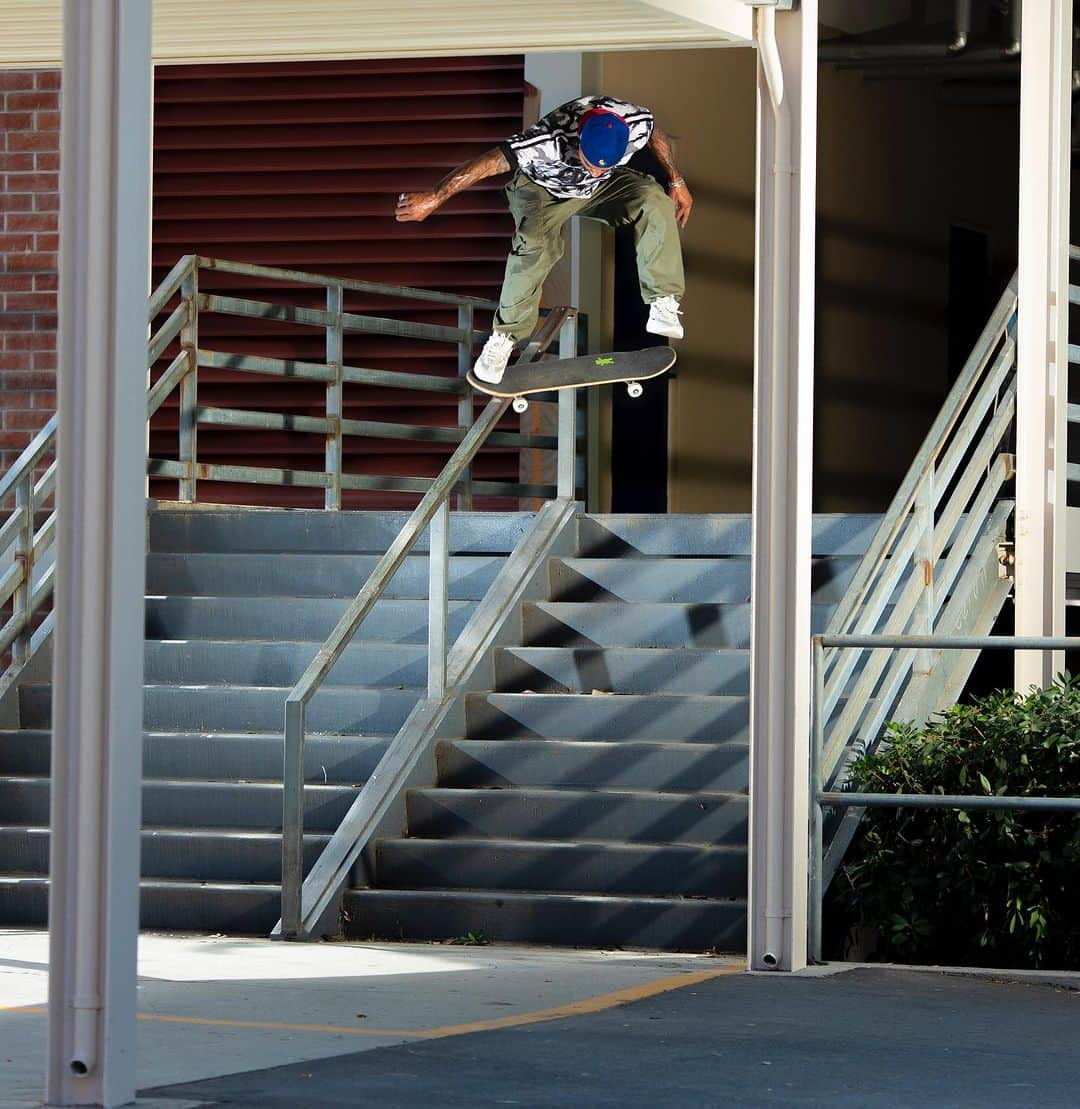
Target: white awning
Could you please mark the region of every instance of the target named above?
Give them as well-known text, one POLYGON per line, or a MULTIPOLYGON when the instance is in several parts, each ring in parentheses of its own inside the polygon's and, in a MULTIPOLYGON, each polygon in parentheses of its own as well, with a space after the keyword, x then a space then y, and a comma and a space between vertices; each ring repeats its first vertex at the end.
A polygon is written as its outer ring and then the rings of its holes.
MULTIPOLYGON (((364 0, 154 0, 153 57, 158 63, 182 63, 522 53, 541 51, 593 51, 734 45, 747 45, 752 37, 752 9, 742 0, 416 0, 396 4, 364 0)), ((61 0, 0 0, 0 67, 59 66, 61 50, 61 0)))

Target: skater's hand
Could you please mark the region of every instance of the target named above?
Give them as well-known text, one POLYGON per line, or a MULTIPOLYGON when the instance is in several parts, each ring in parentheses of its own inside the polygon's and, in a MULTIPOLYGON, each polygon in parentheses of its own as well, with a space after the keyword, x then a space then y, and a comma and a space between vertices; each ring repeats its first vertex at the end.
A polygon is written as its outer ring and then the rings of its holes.
POLYGON ((400 222, 413 221, 419 222, 424 220, 441 205, 441 201, 437 193, 433 191, 412 193, 403 193, 399 195, 395 215, 396 220, 400 222))
POLYGON ((693 197, 682 178, 674 180, 669 187, 669 194, 674 204, 676 219, 680 228, 684 228, 687 224, 693 204, 693 197))

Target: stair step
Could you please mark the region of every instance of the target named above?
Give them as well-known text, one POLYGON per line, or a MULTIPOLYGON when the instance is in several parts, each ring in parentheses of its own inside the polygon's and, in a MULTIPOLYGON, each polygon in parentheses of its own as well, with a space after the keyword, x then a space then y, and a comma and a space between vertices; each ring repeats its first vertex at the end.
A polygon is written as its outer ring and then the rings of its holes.
MULTIPOLYGON (((281 733, 185 733, 147 732, 143 740, 143 775, 145 779, 244 780, 272 780, 282 775, 283 741, 281 733)), ((312 783, 353 785, 367 781, 390 743, 390 736, 349 736, 312 734, 305 738, 305 780, 312 783)), ((49 775, 51 739, 49 730, 27 730, 0 733, 0 774, 20 776, 49 775)))
MULTIPOLYGON (((749 604, 664 604, 609 602, 583 603, 529 602, 522 605, 523 637, 525 646, 574 647, 671 648, 686 647, 749 648, 751 611, 749 604)), ((833 606, 813 605, 811 615, 812 632, 823 632, 833 606)))
POLYGON ((631 790, 659 790, 663 792, 745 792, 749 783, 749 749, 746 743, 703 744, 697 743, 602 742, 563 740, 447 740, 437 743, 438 786, 445 788, 553 788, 631 790))
POLYGON ((712 743, 748 739, 749 698, 689 695, 474 693, 465 696, 465 736, 470 739, 507 739, 660 740, 712 743))
MULTIPOLYGON (((280 640, 311 639, 322 643, 352 602, 344 598, 281 598, 253 597, 235 598, 165 596, 146 598, 145 634, 147 639, 257 639, 280 640)), ((364 621, 357 635, 361 640, 400 643, 426 643, 428 602, 424 600, 385 599, 377 602, 364 621)), ((448 634, 456 639, 476 606, 473 601, 450 601, 448 608, 448 634)))
MULTIPOLYGON (((579 517, 576 555, 583 557, 612 558, 637 554, 654 556, 713 558, 727 556, 751 556, 752 523, 749 514, 711 515, 685 514, 650 515, 630 514, 598 514, 579 517)), ((861 555, 867 548, 881 517, 876 514, 814 514, 811 552, 816 556, 839 555, 861 555)))
MULTIPOLYGON (((146 593, 156 595, 318 597, 356 597, 381 557, 344 552, 299 554, 288 551, 284 553, 152 553, 148 555, 146 593)), ((449 595, 453 600, 478 600, 483 597, 505 559, 499 555, 457 555, 449 560, 449 595)), ((427 555, 409 555, 394 575, 383 594, 388 598, 427 598, 429 588, 429 560, 427 555)))
MULTIPOLYGON (((144 687, 144 727, 151 731, 170 729, 200 732, 267 732, 284 728, 284 705, 290 689, 280 688, 157 685, 144 687)), ((329 687, 321 689, 305 709, 305 720, 308 731, 352 735, 378 735, 395 734, 419 699, 420 691, 329 687)), ((52 685, 36 684, 20 687, 20 721, 28 728, 41 729, 50 727, 52 685)))
MULTIPOLYGON (((750 600, 752 567, 748 557, 707 558, 709 559, 656 557, 582 558, 552 559, 549 565, 550 600, 558 602, 581 602, 605 600, 675 603, 746 603, 750 600)), ((837 604, 857 568, 858 560, 852 556, 814 560, 811 573, 813 599, 820 603, 837 604)))
POLYGON ((622 946, 675 951, 745 951, 746 934, 746 901, 720 901, 684 898, 641 898, 478 891, 353 890, 347 890, 342 903, 347 937, 419 940, 451 939, 473 933, 500 942, 602 947, 622 946))
MULTIPOLYGON (((198 881, 263 882, 276 883, 280 882, 282 847, 280 834, 245 830, 144 828, 141 833, 141 871, 144 877, 198 881)), ((6 872, 46 875, 49 868, 49 830, 46 826, 0 826, 0 854, 6 872)), ((304 835, 304 870, 309 870, 330 839, 329 835, 304 835)))
POLYGON ((458 838, 453 840, 395 839, 381 841, 376 849, 378 886, 399 889, 482 889, 543 892, 573 892, 625 896, 680 896, 717 898, 746 897, 747 859, 745 848, 582 842, 548 842, 458 838))
MULTIPOLYGON (((275 782, 202 782, 152 780, 142 783, 142 820, 145 827, 204 828, 211 813, 217 828, 256 830, 280 832, 282 825, 282 786, 275 782)), ((7 825, 47 825, 49 821, 49 778, 25 776, 0 779, 0 811, 7 825)), ((308 784, 305 790, 305 831, 315 834, 335 831, 358 792, 357 788, 335 785, 308 784)))
MULTIPOLYGON (((144 930, 210 932, 237 935, 268 934, 280 917, 280 886, 276 884, 156 880, 140 881, 140 927, 144 930)), ((0 874, 0 919, 10 925, 39 926, 47 923, 48 879, 42 876, 27 876, 0 874)))
MULTIPOLYGON (((155 552, 317 552, 374 553, 380 555, 388 549, 411 514, 404 511, 328 511, 300 509, 185 509, 172 507, 149 512, 149 549, 155 552)), ((449 546, 451 553, 496 554, 509 552, 531 524, 535 514, 524 512, 453 512, 450 519, 449 546)), ((428 532, 424 532, 413 549, 418 552, 428 550, 428 532)))
MULTIPOLYGON (((146 642, 144 656, 145 680, 149 684, 249 685, 291 687, 297 682, 321 647, 323 641, 199 640, 150 640, 146 642)), ((324 685, 414 688, 427 687, 426 644, 410 644, 353 642, 342 654, 325 680, 324 685)))
POLYGON ((740 648, 628 648, 504 647, 496 649, 494 657, 496 688, 501 692, 532 691, 538 693, 591 693, 595 690, 620 694, 661 692, 673 694, 697 694, 745 696, 749 693, 749 651, 740 648))
POLYGON ((407 817, 409 837, 438 838, 444 837, 552 840, 617 840, 640 843, 688 843, 741 846, 746 844, 748 797, 739 794, 673 793, 555 789, 455 789, 435 788, 410 790, 407 796, 407 817))

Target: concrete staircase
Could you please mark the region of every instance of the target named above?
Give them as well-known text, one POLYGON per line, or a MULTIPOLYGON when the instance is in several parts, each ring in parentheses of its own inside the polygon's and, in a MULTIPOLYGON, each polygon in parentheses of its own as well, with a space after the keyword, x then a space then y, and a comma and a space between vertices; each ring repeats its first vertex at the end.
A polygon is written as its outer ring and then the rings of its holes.
MULTIPOLYGON (((464 738, 439 744, 437 785, 411 791, 407 800, 408 836, 376 845, 375 888, 351 890, 344 899, 345 933, 360 937, 443 939, 472 934, 503 941, 601 946, 623 945, 678 950, 740 949, 744 946, 747 868, 750 521, 746 516, 580 517, 576 556, 549 562, 550 601, 522 605, 522 646, 496 649, 494 692, 467 696, 464 738)), ((866 548, 877 517, 820 517, 815 524, 814 626, 822 629, 866 548)))
MULTIPOLYGON (((285 698, 408 514, 195 509, 150 512, 148 536, 141 915, 144 928, 268 933, 280 911, 282 727, 285 698)), ((310 708, 306 759, 306 862, 310 867, 423 690, 426 679, 427 557, 418 553, 407 561, 310 708)), ((0 732, 0 924, 41 924, 47 915, 50 685, 24 684, 19 691, 19 730, 0 732)), ((519 513, 454 513, 451 527, 450 632, 459 631, 531 517, 519 513)))
MULTIPOLYGON (((439 743, 437 783, 408 794, 408 835, 376 844, 376 887, 345 892, 344 929, 350 936, 425 939, 480 934, 507 941, 698 950, 741 948, 745 930, 748 745, 750 519, 740 516, 580 517, 575 556, 549 561, 549 600, 522 605, 520 644, 496 649, 490 692, 468 695, 463 736, 439 743)), ((284 698, 405 520, 404 513, 188 509, 149 513, 142 860, 142 925, 147 928, 267 933, 279 916, 282 732, 284 698)), ((310 867, 420 695, 426 678, 426 555, 411 555, 308 710, 305 864, 310 867)), ((43 682, 20 688, 20 728, 0 733, 0 924, 41 924, 47 911, 50 686, 43 682)), ((531 517, 527 514, 453 513, 451 526, 450 635, 457 635, 531 517)), ((815 627, 822 628, 869 540, 877 518, 832 516, 815 521, 815 627)))

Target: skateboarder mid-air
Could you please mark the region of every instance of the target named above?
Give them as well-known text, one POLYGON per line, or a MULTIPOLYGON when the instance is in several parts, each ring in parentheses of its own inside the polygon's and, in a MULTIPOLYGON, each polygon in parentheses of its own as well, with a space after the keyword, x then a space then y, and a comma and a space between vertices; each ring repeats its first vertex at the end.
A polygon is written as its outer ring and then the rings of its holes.
POLYGON ((529 128, 456 168, 434 190, 400 194, 396 211, 397 221, 422 221, 453 196, 488 177, 514 170, 506 192, 516 226, 493 330, 472 370, 477 379, 494 384, 500 382, 515 343, 530 336, 537 322, 544 279, 563 254, 562 226, 574 215, 596 218, 616 227, 633 226, 641 295, 650 308, 647 331, 672 338, 683 337, 678 305, 685 291, 679 229, 687 224, 693 199, 675 164, 670 140, 656 125, 650 110, 603 95, 572 100, 549 113, 529 128), (670 179, 667 194, 655 179, 624 164, 643 147, 649 147, 670 179))

